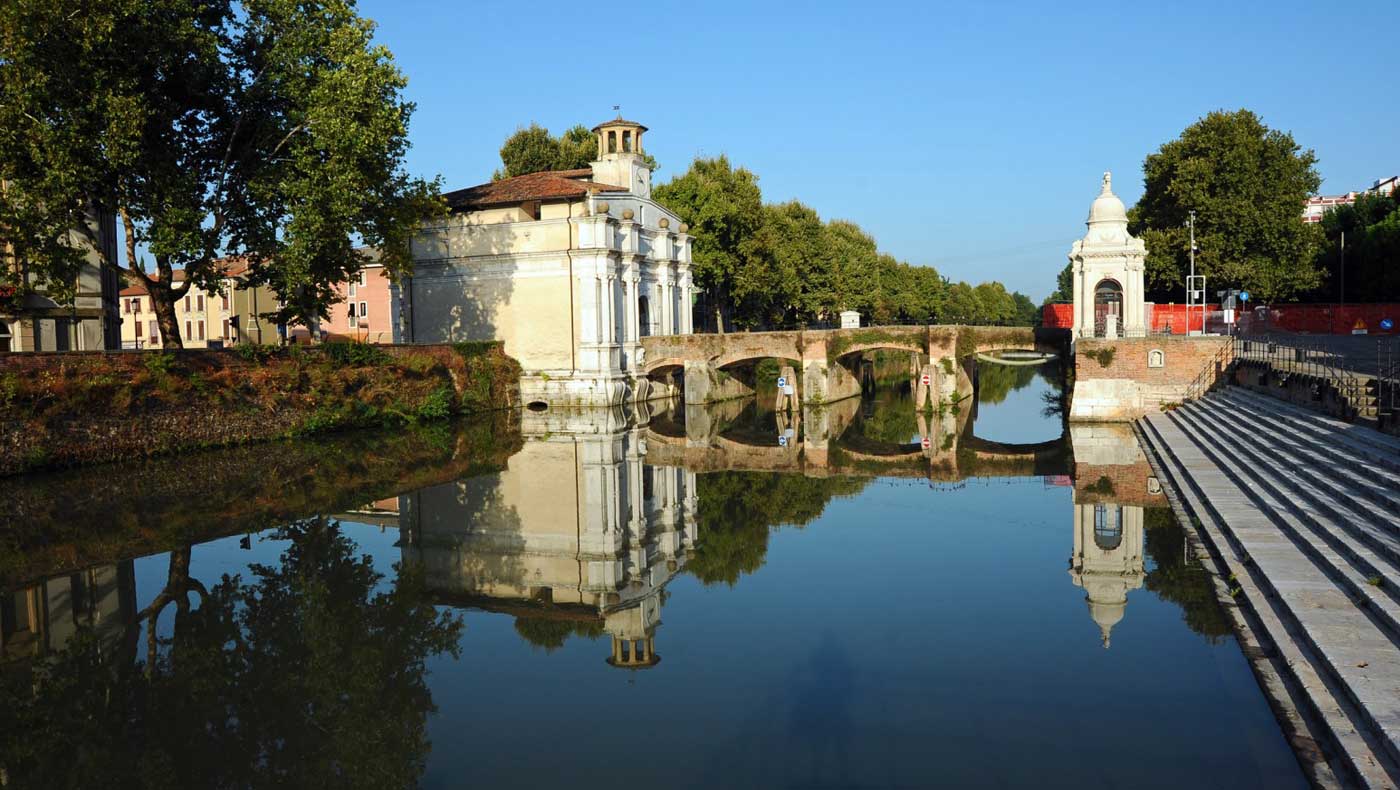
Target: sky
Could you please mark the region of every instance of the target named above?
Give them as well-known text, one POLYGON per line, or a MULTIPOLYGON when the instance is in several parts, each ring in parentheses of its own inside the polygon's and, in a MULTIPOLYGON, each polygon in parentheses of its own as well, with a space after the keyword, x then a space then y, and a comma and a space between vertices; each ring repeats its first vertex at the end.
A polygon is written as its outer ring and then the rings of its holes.
POLYGON ((655 184, 682 173, 696 156, 724 155, 757 174, 766 202, 800 199, 825 217, 852 220, 873 235, 882 250, 915 265, 932 265, 951 280, 997 280, 1039 301, 1051 291, 1106 170, 1114 172, 1114 189, 1129 207, 1141 196, 1143 158, 1211 110, 1249 108, 1318 155, 1323 193, 1347 192, 1400 172, 1400 109, 1395 42, 1400 34, 1400 2, 1018 3, 535 2, 430 2, 426 0, 361 0, 360 13, 378 22, 377 40, 388 46, 409 81, 406 96, 415 102, 408 170, 456 189, 489 180, 505 137, 534 121, 557 133, 578 122, 590 127, 613 116, 612 106, 650 129, 643 143, 660 164, 655 184))

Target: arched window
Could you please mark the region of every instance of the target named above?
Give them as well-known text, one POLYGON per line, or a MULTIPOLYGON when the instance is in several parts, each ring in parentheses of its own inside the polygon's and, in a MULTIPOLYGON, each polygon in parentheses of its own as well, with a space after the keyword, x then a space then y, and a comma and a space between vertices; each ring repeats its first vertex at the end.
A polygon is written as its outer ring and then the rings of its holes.
POLYGON ((1121 285, 1112 279, 1103 279, 1095 286, 1094 297, 1095 335, 1103 337, 1111 319, 1116 330, 1121 329, 1121 321, 1123 297, 1121 285))
POLYGON ((650 336, 652 332, 649 301, 648 296, 644 295, 640 295, 638 299, 639 329, 641 336, 650 336))
POLYGON ((1122 506, 1097 504, 1094 508, 1094 540, 1097 547, 1104 551, 1112 551, 1120 546, 1122 538, 1122 506))

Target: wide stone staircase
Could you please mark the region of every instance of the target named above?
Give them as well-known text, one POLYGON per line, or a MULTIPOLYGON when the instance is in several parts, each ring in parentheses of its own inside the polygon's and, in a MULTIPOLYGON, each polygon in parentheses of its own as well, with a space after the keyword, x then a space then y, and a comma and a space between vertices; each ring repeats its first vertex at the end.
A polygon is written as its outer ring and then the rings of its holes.
POLYGON ((1296 707, 1304 713, 1340 784, 1393 788, 1400 784, 1400 440, 1234 386, 1226 386, 1177 408, 1146 417, 1136 427, 1175 508, 1191 519, 1213 554, 1219 572, 1230 580, 1233 594, 1256 637, 1279 672, 1296 707))

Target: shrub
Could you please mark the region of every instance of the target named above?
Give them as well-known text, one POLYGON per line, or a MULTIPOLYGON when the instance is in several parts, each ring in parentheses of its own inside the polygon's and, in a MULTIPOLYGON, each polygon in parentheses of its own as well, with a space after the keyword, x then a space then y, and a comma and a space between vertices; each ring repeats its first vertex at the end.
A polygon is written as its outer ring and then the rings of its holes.
POLYGON ((386 363, 389 359, 388 354, 378 347, 367 343, 338 341, 323 344, 324 355, 337 367, 355 367, 376 366, 386 363))
POLYGON ((454 402, 454 393, 450 385, 444 384, 432 392, 422 404, 417 408, 417 417, 421 420, 443 420, 452 414, 454 402))

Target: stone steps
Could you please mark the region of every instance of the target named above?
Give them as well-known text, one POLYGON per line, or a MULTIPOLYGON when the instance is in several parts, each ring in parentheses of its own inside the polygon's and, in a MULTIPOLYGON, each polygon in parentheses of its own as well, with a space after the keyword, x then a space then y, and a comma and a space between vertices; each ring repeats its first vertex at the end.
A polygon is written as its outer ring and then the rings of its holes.
POLYGON ((1400 541, 1336 528, 1338 513, 1316 503, 1316 491, 1257 458, 1249 459, 1232 456, 1211 438, 1212 428, 1217 426, 1199 413, 1193 415, 1179 409, 1171 418, 1245 494, 1257 506, 1293 539, 1296 545, 1370 612, 1392 641, 1400 642, 1400 598, 1395 585, 1372 585, 1370 579, 1400 579, 1400 541), (1376 550, 1367 536, 1385 546, 1385 550, 1376 550), (1301 499, 1290 496, 1302 493, 1301 499))
POLYGON ((1225 397, 1249 403, 1303 431, 1350 448, 1354 448, 1395 461, 1400 458, 1400 439, 1309 410, 1284 401, 1262 395, 1240 387, 1226 387, 1221 392, 1225 397))
POLYGON ((1171 496, 1176 497, 1214 551, 1222 571, 1239 584, 1239 599, 1253 620, 1253 629, 1276 648, 1282 673, 1301 691, 1302 700, 1326 729, 1338 757, 1363 786, 1394 787, 1400 776, 1400 600, 1384 587, 1400 584, 1400 565, 1360 536, 1389 539, 1390 532, 1355 532, 1336 525, 1337 514, 1355 514, 1366 505, 1352 501, 1328 511, 1298 492, 1303 484, 1312 498, 1325 498, 1327 489, 1302 480, 1295 473, 1307 451, 1294 446, 1294 460, 1272 460, 1261 450, 1239 447, 1226 404, 1207 403, 1145 418, 1138 426, 1171 496), (1368 582, 1372 575, 1383 577, 1381 589, 1368 582))
POLYGON ((1328 454, 1334 461, 1365 475, 1377 475, 1377 481, 1389 485, 1400 485, 1400 454, 1395 455, 1367 444, 1351 442, 1327 427, 1313 427, 1306 424, 1296 425, 1288 421, 1287 415, 1269 409, 1269 404, 1236 394, 1246 391, 1231 387, 1218 392, 1219 399, 1230 404, 1235 413, 1257 425, 1267 426, 1277 433, 1286 433, 1299 440, 1314 439, 1313 446, 1328 454))

